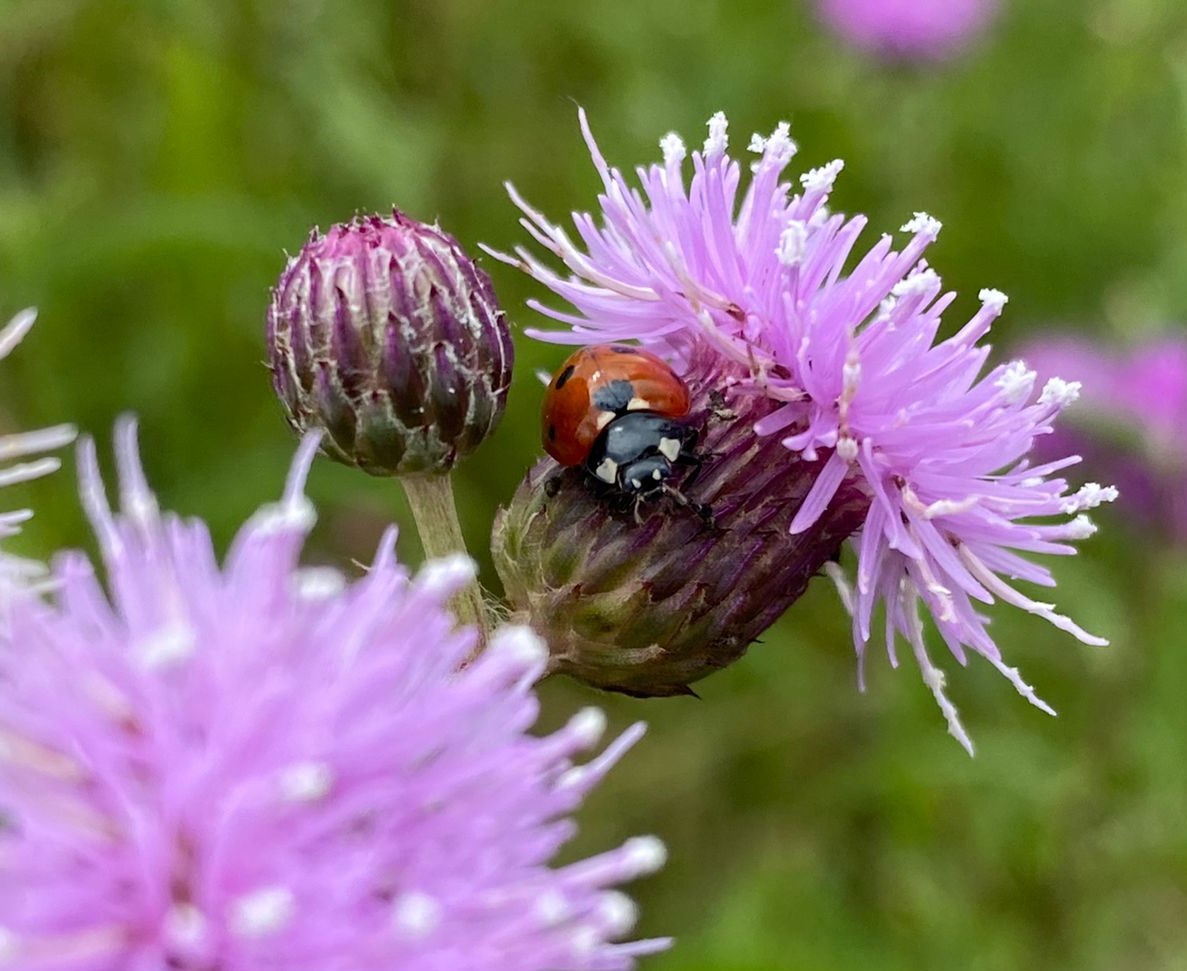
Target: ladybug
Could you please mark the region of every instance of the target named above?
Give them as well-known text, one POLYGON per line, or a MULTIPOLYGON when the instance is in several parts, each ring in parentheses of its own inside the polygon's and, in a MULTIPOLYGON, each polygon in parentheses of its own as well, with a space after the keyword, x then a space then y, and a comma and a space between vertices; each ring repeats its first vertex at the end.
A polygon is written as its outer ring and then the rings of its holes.
POLYGON ((624 344, 585 346, 572 354, 555 374, 547 387, 542 410, 542 439, 545 450, 562 466, 583 466, 590 477, 611 494, 635 499, 635 518, 639 520, 639 503, 664 493, 711 522, 710 508, 690 500, 668 483, 678 465, 692 466, 694 476, 701 461, 694 451, 699 432, 687 419, 692 403, 688 387, 665 361, 650 352, 624 344))

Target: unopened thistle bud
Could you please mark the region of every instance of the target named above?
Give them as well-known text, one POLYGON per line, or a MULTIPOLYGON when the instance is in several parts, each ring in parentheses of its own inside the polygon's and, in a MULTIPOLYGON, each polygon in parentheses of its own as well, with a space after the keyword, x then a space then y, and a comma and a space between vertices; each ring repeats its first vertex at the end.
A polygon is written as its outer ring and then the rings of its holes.
POLYGON ((548 458, 535 465, 497 520, 492 544, 495 563, 517 618, 531 624, 551 646, 549 669, 601 688, 641 696, 690 694, 689 685, 742 657, 749 645, 791 605, 860 523, 870 504, 866 493, 844 486, 812 527, 791 537, 788 529, 824 462, 789 461, 779 439, 754 435, 755 413, 722 415, 701 394, 698 405, 704 468, 678 485, 691 505, 706 504, 713 510, 713 523, 665 497, 640 508, 645 518, 638 524, 634 511, 596 494, 582 468, 561 469, 548 458))
POLYGON ((393 211, 392 217, 368 216, 334 227, 324 236, 315 231, 298 255, 290 261, 273 292, 267 320, 268 352, 274 387, 296 432, 325 428, 324 450, 336 459, 378 476, 445 472, 486 438, 502 418, 514 359, 509 331, 489 280, 449 234, 393 211))

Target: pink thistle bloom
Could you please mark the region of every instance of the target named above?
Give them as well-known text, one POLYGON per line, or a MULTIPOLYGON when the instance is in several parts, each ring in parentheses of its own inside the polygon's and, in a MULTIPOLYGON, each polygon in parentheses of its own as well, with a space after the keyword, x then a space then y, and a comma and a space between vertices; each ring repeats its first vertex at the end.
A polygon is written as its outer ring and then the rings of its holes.
POLYGON ((989 348, 979 344, 1007 302, 1004 293, 983 289, 980 310, 950 338, 937 340, 943 311, 955 300, 922 257, 941 229, 939 221, 921 212, 906 223, 901 249, 885 234, 864 254, 853 252, 867 219, 831 213, 825 206, 842 163, 837 160, 800 176, 798 193, 781 175, 797 149, 782 122, 769 137, 752 136, 751 183, 741 191, 741 165, 727 153, 727 121, 721 112, 710 119, 703 150, 692 152, 692 179, 685 183, 686 146, 675 133, 662 138, 663 162, 636 170, 641 192, 603 160, 582 112, 580 122, 602 184, 600 223, 584 212, 572 216, 583 248, 508 187, 532 236, 568 268, 561 276, 522 247, 503 259, 521 268, 576 308, 576 315, 531 302, 536 310, 569 325, 568 331, 528 333, 560 344, 636 340, 701 374, 709 359, 718 385, 769 403, 754 433, 781 436, 790 461, 828 459, 789 528, 802 533, 823 514, 841 485, 857 482, 869 493, 869 511, 851 543, 857 559, 855 583, 833 571, 851 615, 860 671, 878 603, 885 606, 884 642, 897 666, 896 638, 905 638, 954 735, 971 753, 972 747, 925 646, 921 608, 930 614, 953 656, 966 665, 969 649, 987 659, 1034 705, 1051 712, 1000 654, 979 606, 1001 600, 1035 614, 1091 645, 1107 643, 1011 585, 1013 579, 1053 587, 1052 574, 1019 553, 1072 554, 1070 542, 1095 531, 1082 512, 1115 497, 1115 490, 1091 483, 1072 493, 1057 471, 1078 461, 1074 456, 1034 466, 1028 457, 1033 443, 1076 396, 1078 386, 1053 378, 1041 388, 1021 361, 985 369, 989 348))
MULTIPOLYGON (((21 459, 40 455, 41 457, 0 469, 0 486, 10 485, 35 479, 56 471, 61 465, 57 458, 42 454, 66 445, 74 439, 77 430, 72 425, 64 424, 29 432, 0 435, 0 460, 21 459)), ((0 553, 0 595, 25 586, 39 583, 46 571, 43 564, 7 553, 0 553)), ((0 360, 6 358, 21 341, 35 323, 37 315, 35 309, 29 308, 19 313, 0 330, 0 360)), ((19 534, 21 525, 32 517, 32 510, 20 509, 0 513, 0 542, 19 534)))
POLYGON ((29 971, 264 971, 623 969, 667 942, 611 943, 631 929, 635 906, 613 886, 652 871, 663 859, 663 846, 651 836, 630 840, 617 850, 554 869, 547 865, 575 829, 569 815, 643 730, 637 724, 583 766, 573 758, 597 743, 605 717, 588 709, 546 738, 527 735, 539 707, 531 687, 546 663, 543 645, 523 628, 504 628, 475 663, 458 670, 476 642, 473 630, 457 628, 444 603, 473 573, 465 558, 433 561, 414 577, 396 562, 391 530, 367 573, 353 582, 329 567, 300 568, 297 558, 316 516, 302 489, 318 440, 305 438, 282 500, 251 517, 220 566, 204 523, 159 513, 138 461, 134 427, 127 421, 118 429, 121 512, 108 508, 91 442, 80 447, 83 498, 103 551, 106 588, 82 553, 65 553, 56 560, 53 600, 20 595, 8 604, 0 667, 0 966, 29 971))
POLYGON ((1038 339, 1022 347, 1022 353, 1039 374, 1074 373, 1084 378, 1084 390, 1073 420, 1039 444, 1038 454, 1052 456, 1059 448, 1091 456, 1123 486, 1132 518, 1181 544, 1187 543, 1187 457, 1182 446, 1182 430, 1187 424, 1187 337, 1170 335, 1122 350, 1083 336, 1064 335, 1038 339))
POLYGON ((850 44, 865 51, 889 58, 931 60, 949 57, 962 49, 991 22, 998 10, 997 0, 816 0, 820 16, 835 32, 850 44))

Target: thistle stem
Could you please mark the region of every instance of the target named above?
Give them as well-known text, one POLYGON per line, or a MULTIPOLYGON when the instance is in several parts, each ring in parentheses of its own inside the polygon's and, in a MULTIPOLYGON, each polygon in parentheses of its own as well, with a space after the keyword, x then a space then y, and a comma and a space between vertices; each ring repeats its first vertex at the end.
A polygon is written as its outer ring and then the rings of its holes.
MULTIPOLYGON (((457 514, 450 474, 423 474, 400 476, 427 559, 437 558, 457 553, 467 553, 457 514)), ((484 648, 488 635, 485 607, 479 585, 475 579, 452 598, 451 604, 460 623, 474 626, 478 632, 479 644, 476 654, 484 648)))

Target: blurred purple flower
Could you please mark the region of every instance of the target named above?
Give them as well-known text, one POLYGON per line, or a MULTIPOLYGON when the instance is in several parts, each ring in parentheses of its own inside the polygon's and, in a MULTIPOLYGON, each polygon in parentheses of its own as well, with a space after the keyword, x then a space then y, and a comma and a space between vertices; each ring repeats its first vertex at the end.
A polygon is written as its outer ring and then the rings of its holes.
POLYGON ((1083 337, 1066 335, 1036 340, 1020 348, 1021 356, 1041 375, 1072 372, 1084 377, 1084 393, 1071 421, 1060 426, 1056 433, 1036 443, 1036 453, 1043 457, 1076 452, 1107 471, 1126 496, 1127 517, 1181 544, 1187 543, 1187 455, 1182 446, 1183 427, 1187 427, 1187 336, 1168 336, 1124 350, 1083 337))
MULTIPOLYGON (((0 460, 11 460, 37 455, 62 447, 74 439, 76 431, 73 425, 63 424, 31 432, 0 435, 0 460)), ((0 595, 38 582, 47 573, 44 564, 7 553, 0 553, 0 595)), ((43 456, 32 461, 19 463, 0 470, 0 487, 28 481, 56 471, 61 465, 56 457, 43 456)), ((18 314, 0 330, 0 360, 5 359, 21 341, 35 323, 37 315, 35 309, 29 308, 18 314)), ((32 516, 32 510, 20 509, 0 514, 0 543, 20 532, 20 526, 32 516)))
POLYGON ((568 815, 643 731, 637 724, 585 766, 571 760, 596 742, 605 722, 598 710, 584 710, 551 736, 527 735, 538 711, 532 685, 544 665, 544 648, 526 629, 506 628, 472 666, 457 670, 475 643, 473 630, 457 630, 443 603, 473 572, 465 558, 432 562, 414 578, 394 560, 394 532, 388 533, 370 570, 353 582, 328 567, 300 569, 296 561, 315 516, 301 490, 318 442, 305 438, 281 503, 263 508, 243 527, 221 567, 203 522, 160 514, 140 468, 133 425, 118 429, 121 513, 109 510, 90 441, 80 447, 83 499, 100 540, 109 595, 81 553, 59 556, 52 603, 25 594, 10 603, 0 655, 0 882, 0 967, 62 971, 251 971, 282 968, 288 971, 625 969, 666 942, 608 943, 631 929, 635 906, 612 886, 656 869, 664 855, 655 838, 637 838, 606 854, 555 869, 546 865, 575 829, 568 815))
POLYGON ((983 289, 980 310, 950 338, 936 342, 942 313, 955 298, 921 257, 940 231, 938 220, 919 212, 901 229, 910 235, 899 252, 886 234, 864 255, 851 255, 867 219, 830 213, 825 205, 842 164, 839 159, 801 176, 798 194, 780 176, 797 149, 784 122, 768 137, 752 136, 752 180, 740 198, 741 166, 727 154, 727 118, 720 112, 711 119, 703 151, 692 153, 693 178, 685 186, 685 145, 675 133, 661 139, 664 162, 637 170, 642 193, 605 162, 581 113, 581 126, 603 184, 601 225, 585 212, 573 215, 585 252, 509 187, 530 234, 572 272, 562 277, 522 247, 503 259, 520 267, 577 308, 576 316, 532 303, 533 308, 571 326, 569 331, 528 333, 561 343, 637 340, 698 372, 711 360, 718 386, 771 401, 773 410, 754 425, 757 435, 781 435, 790 461, 828 459, 790 527, 800 533, 819 518, 843 484, 860 483, 870 498, 864 525, 851 541, 858 560, 854 587, 833 571, 851 615, 860 667, 871 632, 875 604, 885 603, 885 646, 896 665, 896 634, 905 638, 956 739, 972 749, 924 643, 921 602, 959 663, 966 664, 968 647, 989 660, 1033 705, 1051 711, 1002 659, 978 605, 1002 600, 1035 614, 1090 644, 1105 644, 1045 603, 1033 601, 1006 580, 1054 586, 1050 573, 1017 553, 1072 554, 1068 541, 1089 536, 1095 529, 1080 513, 1114 497, 1115 490, 1090 483, 1074 494, 1055 472, 1077 461, 1073 456, 1034 466, 1029 456, 1033 440, 1049 431, 1058 412, 1077 397, 1078 385, 1053 378, 1040 388, 1021 361, 983 371, 989 349, 978 344, 1007 302, 1004 293, 983 289))
POLYGON ((849 43, 863 50, 889 58, 933 60, 948 57, 959 51, 989 24, 998 10, 997 0, 816 0, 820 15, 836 33, 849 43))

